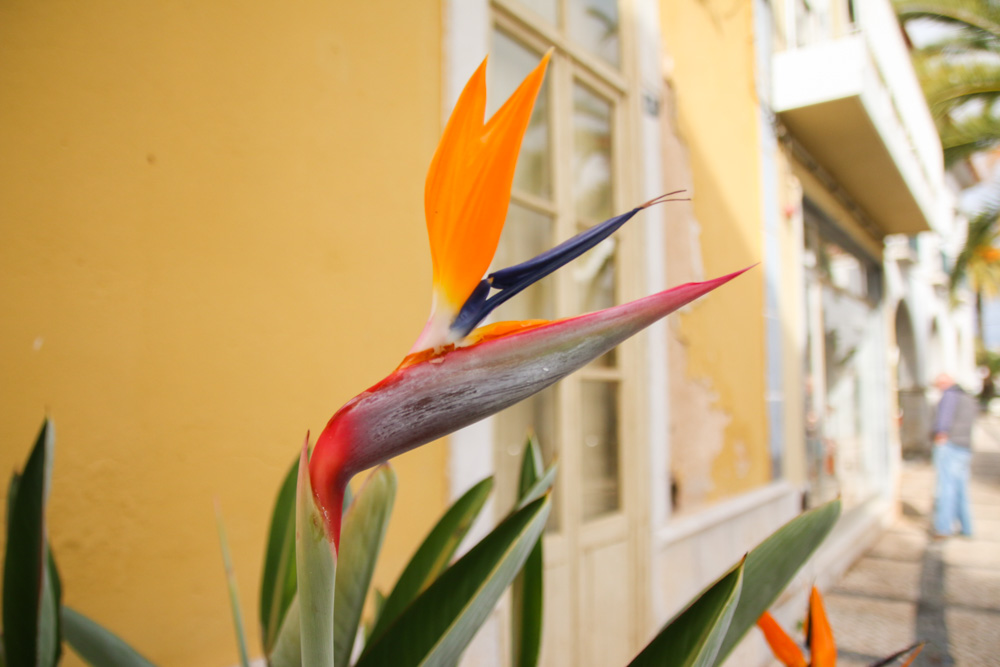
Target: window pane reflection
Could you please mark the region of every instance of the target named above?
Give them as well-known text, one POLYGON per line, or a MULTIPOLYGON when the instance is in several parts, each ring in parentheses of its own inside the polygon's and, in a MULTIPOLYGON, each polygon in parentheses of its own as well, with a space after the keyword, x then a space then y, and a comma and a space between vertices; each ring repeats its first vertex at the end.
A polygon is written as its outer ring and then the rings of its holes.
MULTIPOLYGON (((514 188, 547 199, 552 197, 549 116, 549 78, 547 74, 535 103, 530 122, 523 139, 514 178, 514 188)), ((530 50, 502 31, 493 30, 493 53, 488 62, 487 73, 487 96, 486 117, 490 118, 506 99, 511 95, 526 76, 537 66, 542 54, 530 50)))
MULTIPOLYGON (((578 297, 578 305, 575 312, 586 313, 592 312, 613 306, 616 302, 615 290, 616 242, 613 237, 604 241, 575 261, 572 274, 578 297)), ((598 366, 613 367, 616 363, 616 347, 593 362, 598 366)))
POLYGON ((618 411, 618 386, 616 382, 596 381, 583 381, 582 386, 582 469, 583 473, 582 488, 583 493, 582 504, 583 520, 590 520, 615 511, 620 508, 619 475, 618 411))
MULTIPOLYGON (((556 437, 556 388, 553 386, 505 410, 498 422, 497 432, 501 458, 500 464, 505 470, 504 478, 513 482, 498 490, 504 507, 513 507, 516 482, 519 478, 521 465, 525 444, 529 435, 533 433, 537 439, 541 448, 544 465, 548 467, 553 462, 557 448, 556 437)), ((560 528, 560 493, 557 487, 552 494, 553 504, 546 527, 546 532, 557 532, 560 528)), ((555 487, 559 486, 560 480, 557 473, 555 487)))
POLYGON ((612 216, 612 106, 610 102, 580 84, 575 82, 573 94, 573 119, 574 133, 573 176, 575 209, 579 219, 593 223, 605 220, 612 216))
POLYGON ((619 28, 619 14, 616 0, 570 0, 569 5, 568 27, 570 36, 582 46, 608 63, 616 67, 620 65, 619 28))
MULTIPOLYGON (((538 213, 516 203, 511 202, 493 265, 495 269, 510 266, 530 259, 552 247, 553 221, 549 216, 538 213)), ((555 319, 555 297, 553 280, 548 276, 535 283, 512 299, 499 306, 494 319, 502 320, 555 319)))

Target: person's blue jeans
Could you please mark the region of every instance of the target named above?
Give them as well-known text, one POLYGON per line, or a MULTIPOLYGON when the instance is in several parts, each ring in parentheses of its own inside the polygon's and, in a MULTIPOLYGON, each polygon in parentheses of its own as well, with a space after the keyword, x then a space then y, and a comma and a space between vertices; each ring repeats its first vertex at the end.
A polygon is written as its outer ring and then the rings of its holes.
POLYGON ((952 534, 955 521, 959 522, 962 534, 971 536, 972 530, 970 503, 968 492, 968 485, 970 474, 971 451, 963 447, 959 447, 949 442, 934 446, 933 457, 936 474, 936 493, 934 519, 934 529, 936 534, 944 536, 952 534))

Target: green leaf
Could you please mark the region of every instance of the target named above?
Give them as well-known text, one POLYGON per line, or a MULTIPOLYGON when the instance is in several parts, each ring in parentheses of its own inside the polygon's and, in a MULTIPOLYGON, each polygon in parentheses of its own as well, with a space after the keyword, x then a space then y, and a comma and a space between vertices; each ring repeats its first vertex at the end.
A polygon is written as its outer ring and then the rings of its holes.
POLYGON ((441 518, 422 543, 403 571, 386 601, 370 634, 369 644, 376 641, 407 606, 447 568, 451 559, 482 509, 492 488, 493 481, 491 477, 479 482, 457 500, 441 518))
POLYGON ((381 465, 371 474, 345 514, 338 557, 334 606, 336 611, 334 625, 334 662, 337 667, 346 667, 349 663, 360 623, 362 611, 391 514, 397 487, 396 475, 388 465, 381 465))
POLYGON ((520 509, 541 497, 547 493, 554 483, 557 471, 557 464, 553 463, 545 472, 545 473, 534 482, 530 488, 523 492, 516 509, 520 509))
MULTIPOLYGON (((542 545, 543 539, 540 535, 522 570, 515 579, 512 586, 512 653, 514 664, 520 667, 534 667, 538 662, 541 644, 543 612, 543 558, 542 545)), ((533 492, 533 488, 538 481, 543 465, 540 447, 534 438, 529 438, 525 446, 519 481, 519 507, 524 502, 527 495, 533 492)), ((555 471, 554 465, 551 471, 555 471)))
POLYGON ((50 546, 45 542, 46 562, 39 627, 40 638, 39 643, 40 656, 38 664, 53 667, 59 663, 62 653, 62 633, 60 613, 60 608, 62 604, 62 590, 61 581, 50 546))
POLYGON ((781 592, 827 536, 840 516, 841 500, 835 500, 800 515, 786 524, 750 552, 746 558, 743 589, 733 618, 715 662, 721 664, 746 633, 754 626, 761 615, 770 608, 781 592))
POLYGON ((336 554, 328 536, 321 512, 316 504, 311 486, 308 465, 308 440, 303 446, 298 469, 296 512, 296 547, 298 599, 299 605, 302 662, 310 667, 334 667, 333 631, 334 615, 334 592, 336 568, 336 554))
POLYGON ((278 632, 271 652, 266 656, 269 667, 301 667, 301 636, 298 598, 294 597, 286 612, 281 627, 278 632))
POLYGON ((522 462, 518 484, 518 497, 523 498, 531 489, 533 485, 537 482, 544 467, 541 449, 536 438, 532 436, 526 441, 522 458, 522 462))
POLYGON ((746 557, 739 564, 700 594, 694 602, 671 620, 631 663, 629 667, 710 667, 715 659, 737 607, 744 581, 744 570, 746 557))
POLYGON ((551 507, 550 500, 546 495, 508 518, 433 582, 395 621, 384 634, 367 647, 355 667, 368 667, 380 665, 445 665, 455 663, 522 566, 542 532, 551 507))
POLYGON ((295 488, 299 463, 297 457, 285 477, 273 507, 260 587, 260 600, 259 604, 262 642, 265 654, 270 654, 287 611, 296 594, 295 543, 295 488))
POLYGON ((249 662, 245 630, 240 605, 236 578, 219 502, 216 499, 215 506, 217 528, 223 559, 232 614, 237 637, 238 648, 242 667, 249 667, 249 662))
POLYGON ((373 630, 381 615, 386 603, 386 596, 376 587, 373 591, 373 606, 374 608, 372 617, 365 622, 365 644, 369 643, 371 639, 373 630))
POLYGON ((141 655, 121 639, 94 621, 69 607, 62 606, 62 623, 65 639, 77 654, 87 662, 95 667, 153 667, 153 663, 141 655))
POLYGON ((52 644, 51 592, 47 583, 47 546, 45 524, 45 508, 50 489, 54 448, 54 430, 50 420, 45 419, 21 476, 15 476, 8 494, 9 503, 6 548, 3 578, 3 618, 5 657, 10 665, 48 665, 54 660, 55 650, 52 644), (45 627, 41 627, 43 607, 45 611, 45 627))

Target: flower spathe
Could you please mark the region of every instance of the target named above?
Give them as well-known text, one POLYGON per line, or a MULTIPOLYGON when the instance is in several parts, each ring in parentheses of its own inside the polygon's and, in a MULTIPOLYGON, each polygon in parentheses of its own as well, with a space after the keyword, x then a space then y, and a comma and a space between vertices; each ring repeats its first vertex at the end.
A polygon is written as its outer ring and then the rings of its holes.
POLYGON ((645 208, 665 199, 658 198, 593 227, 532 260, 484 276, 492 262, 506 215, 517 155, 549 58, 548 53, 488 123, 482 122, 485 106, 485 61, 462 92, 429 169, 425 190, 425 211, 433 265, 433 298, 431 315, 409 354, 394 372, 344 405, 330 420, 317 440, 308 468, 316 503, 325 520, 331 543, 338 544, 344 491, 353 474, 496 413, 548 387, 666 315, 736 277, 741 271, 704 282, 687 284, 612 308, 557 321, 503 322, 476 328, 499 304, 601 242, 645 208))
MULTIPOLYGON (((760 617, 757 623, 774 655, 785 667, 835 667, 837 658, 837 650, 832 629, 827 616, 821 593, 814 585, 810 591, 808 611, 803 627, 810 656, 808 660, 800 647, 780 626, 768 611, 760 617)), ((876 666, 894 664, 898 659, 907 658, 899 667, 909 667, 923 647, 923 643, 918 642, 876 663, 876 666)))
POLYGON ((809 600, 809 609, 805 624, 805 630, 812 660, 807 661, 802 651, 796 643, 778 624, 769 612, 765 612, 758 621, 758 626, 763 633, 776 658, 788 667, 835 667, 837 653, 832 631, 827 618, 821 595, 817 588, 813 586, 809 600))

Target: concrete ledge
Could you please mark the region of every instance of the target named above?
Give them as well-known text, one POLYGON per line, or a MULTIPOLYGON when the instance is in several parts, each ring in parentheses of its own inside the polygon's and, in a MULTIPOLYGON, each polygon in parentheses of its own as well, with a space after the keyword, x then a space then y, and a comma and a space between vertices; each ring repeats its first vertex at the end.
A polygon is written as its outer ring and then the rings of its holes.
MULTIPOLYGON (((783 496, 794 496, 799 492, 787 481, 782 480, 722 502, 690 515, 682 516, 672 520, 657 531, 655 543, 660 548, 708 530, 720 524, 752 511, 783 496)), ((791 516, 784 520, 790 520, 791 516)))

